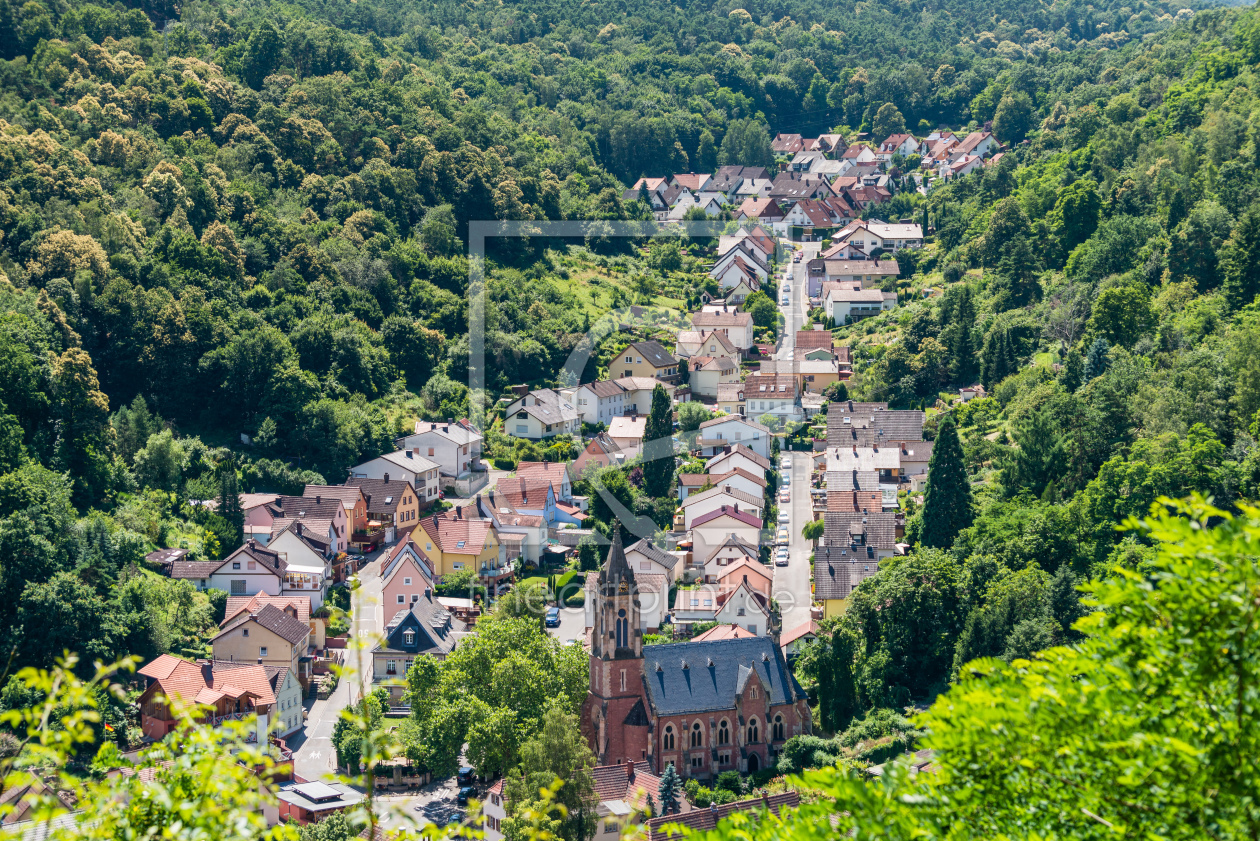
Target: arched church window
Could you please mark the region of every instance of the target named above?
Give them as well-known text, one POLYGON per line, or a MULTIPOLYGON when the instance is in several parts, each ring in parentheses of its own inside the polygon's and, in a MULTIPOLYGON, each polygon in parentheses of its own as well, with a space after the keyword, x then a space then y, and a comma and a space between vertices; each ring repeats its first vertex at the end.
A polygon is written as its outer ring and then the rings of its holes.
POLYGON ((747 740, 749 744, 755 744, 759 742, 759 726, 756 718, 752 718, 749 723, 748 728, 748 738, 747 740))
POLYGON ((666 725, 663 736, 663 744, 664 750, 673 750, 675 746, 675 737, 674 730, 672 725, 666 725))
POLYGON ((773 725, 773 740, 778 741, 782 741, 784 738, 784 722, 781 715, 776 714, 773 725))
POLYGON ((703 731, 701 726, 698 722, 693 725, 691 732, 690 744, 692 748, 703 747, 703 731))
POLYGON ((730 730, 727 720, 723 719, 719 724, 717 738, 719 745, 728 745, 730 742, 730 730))
POLYGON ((616 621, 616 639, 615 643, 617 648, 621 648, 628 647, 629 632, 625 609, 618 610, 618 617, 616 621))

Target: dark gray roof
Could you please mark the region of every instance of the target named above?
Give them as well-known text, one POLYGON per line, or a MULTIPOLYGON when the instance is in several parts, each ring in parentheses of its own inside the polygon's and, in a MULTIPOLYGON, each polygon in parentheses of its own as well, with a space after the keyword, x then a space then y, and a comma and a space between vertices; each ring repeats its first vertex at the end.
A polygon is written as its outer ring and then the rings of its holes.
POLYGON ((358 478, 352 477, 347 479, 346 484, 359 487, 367 500, 367 511, 373 513, 380 513, 384 512, 393 513, 399 505, 402 495, 410 489, 409 483, 399 480, 386 481, 378 479, 358 478))
POLYGON ((814 598, 818 601, 847 599, 858 584, 878 572, 878 559, 871 557, 855 557, 850 551, 842 558, 829 551, 825 552, 821 549, 815 553, 814 572, 814 598))
POLYGON ((877 471, 855 471, 829 471, 826 475, 826 487, 828 491, 834 490, 845 491, 880 491, 877 471))
POLYGON ((411 655, 428 654, 445 656, 455 649, 458 633, 466 630, 466 626, 452 618, 450 613, 438 603, 431 590, 426 590, 426 594, 410 606, 398 611, 385 627, 386 642, 376 649, 376 653, 395 653, 411 655), (417 631, 414 643, 409 646, 404 643, 404 632, 409 628, 417 631))
POLYGON ((865 403, 850 401, 840 401, 829 404, 827 418, 827 431, 828 447, 851 445, 851 437, 847 439, 843 433, 855 426, 869 425, 873 416, 878 412, 887 410, 888 403, 884 402, 865 403), (844 423, 846 418, 850 419, 848 423, 844 423))
POLYGON ((651 364, 656 367, 661 367, 678 364, 676 358, 658 342, 654 340, 635 342, 630 345, 651 364))
POLYGON ((216 637, 217 638, 252 620, 261 627, 271 631, 292 644, 297 645, 307 638, 310 632, 309 625, 271 604, 267 604, 254 615, 242 611, 237 620, 223 629, 216 637))
POLYGON ((886 410, 851 417, 851 423, 846 425, 841 417, 840 423, 833 428, 829 414, 828 446, 849 446, 866 447, 889 446, 900 443, 922 441, 924 413, 916 410, 886 410))
POLYGON ((176 579, 203 579, 208 578, 222 565, 222 561, 174 561, 172 565, 170 577, 176 579))
POLYGON ((644 673, 650 704, 657 716, 708 712, 734 709, 740 685, 746 683, 753 670, 768 689, 770 705, 790 704, 805 694, 788 669, 778 646, 768 636, 649 646, 643 647, 644 673))
POLYGON ((249 539, 235 551, 222 561, 217 562, 217 568, 222 568, 232 561, 238 559, 240 555, 245 555, 261 564, 267 569, 275 574, 279 575, 283 573, 285 564, 279 553, 271 550, 259 544, 254 539, 249 539))
POLYGON ((643 538, 625 549, 626 552, 636 551, 668 568, 673 568, 678 563, 678 557, 667 552, 657 546, 648 538, 643 538))
POLYGON ((896 519, 893 513, 827 512, 824 516, 824 545, 833 557, 838 552, 850 555, 856 553, 862 557, 875 557, 872 553, 881 551, 890 552, 894 550, 896 541, 896 519))

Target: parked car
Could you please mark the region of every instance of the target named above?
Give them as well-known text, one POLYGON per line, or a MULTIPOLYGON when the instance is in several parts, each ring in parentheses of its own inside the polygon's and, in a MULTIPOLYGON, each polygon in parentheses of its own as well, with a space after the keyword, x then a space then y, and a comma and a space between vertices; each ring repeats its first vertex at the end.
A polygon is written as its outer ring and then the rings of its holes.
POLYGON ((790 514, 786 511, 780 511, 778 518, 778 522, 781 524, 787 524, 790 520, 790 514))
POLYGON ((791 538, 787 528, 778 528, 776 535, 776 542, 780 544, 787 544, 791 538))
POLYGON ((780 493, 780 503, 790 503, 790 488, 783 488, 780 493))
POLYGON ((793 255, 793 263, 797 263, 801 262, 803 256, 801 252, 795 252, 793 255))
POLYGON ((462 786, 457 793, 457 801, 458 805, 467 805, 470 798, 475 796, 476 792, 475 788, 471 786, 462 786))
POLYGON ((775 554, 775 566, 787 566, 789 562, 789 556, 785 546, 775 554))
POLYGON ((791 476, 790 472, 781 474, 781 483, 783 486, 787 486, 791 484, 791 476))
POLYGON ((545 617, 545 627, 559 627, 561 623, 560 612, 559 608, 553 606, 547 610, 545 617))
POLYGON ((781 459, 780 465, 780 469, 786 471, 790 470, 792 466, 792 461, 790 457, 785 455, 781 459))
POLYGON ((463 766, 458 769, 457 780, 459 786, 464 787, 472 786, 475 780, 475 769, 470 766, 463 766))
POLYGON ((785 293, 790 293, 791 289, 791 285, 788 283, 784 283, 781 290, 785 293))

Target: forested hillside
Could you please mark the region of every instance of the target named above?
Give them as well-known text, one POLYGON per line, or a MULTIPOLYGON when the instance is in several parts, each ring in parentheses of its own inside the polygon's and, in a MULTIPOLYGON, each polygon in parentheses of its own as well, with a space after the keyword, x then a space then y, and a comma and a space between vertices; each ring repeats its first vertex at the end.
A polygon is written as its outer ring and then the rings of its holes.
MULTIPOLYGON (((770 163, 770 133, 992 126, 1014 150, 1001 165, 932 195, 925 205, 939 233, 914 283, 951 287, 889 328, 893 345, 859 353, 859 388, 905 406, 980 375, 998 396, 962 418, 970 470, 993 480, 977 499, 1002 527, 967 531, 963 556, 1008 550, 999 538, 1088 505, 1085 540, 1045 564, 1051 575, 1066 559, 1081 576, 1110 556, 1112 523, 1163 491, 1208 490, 1228 498, 1254 493, 1255 312, 1257 250, 1255 80, 1260 38, 1253 14, 1177 2, 1023 3, 578 4, 225 3, 106 5, 0 1, 0 304, 0 518, 6 641, 44 624, 59 632, 19 656, 42 664, 65 644, 105 655, 162 651, 209 620, 203 613, 169 610, 170 597, 118 578, 149 547, 183 543, 213 558, 239 536, 221 517, 186 503, 234 488, 292 491, 382 451, 410 417, 459 417, 467 408, 464 230, 468 219, 645 218, 647 209, 620 196, 639 174, 770 163), (1041 406, 1054 419, 1044 464, 1003 466, 1041 406)), ((532 242, 493 255, 487 330, 493 387, 551 378, 596 313, 629 300, 620 286, 579 300, 561 244, 532 242)), ((583 259, 651 273, 659 269, 596 242, 583 259)), ((926 200, 906 191, 895 208, 918 214, 926 200)))

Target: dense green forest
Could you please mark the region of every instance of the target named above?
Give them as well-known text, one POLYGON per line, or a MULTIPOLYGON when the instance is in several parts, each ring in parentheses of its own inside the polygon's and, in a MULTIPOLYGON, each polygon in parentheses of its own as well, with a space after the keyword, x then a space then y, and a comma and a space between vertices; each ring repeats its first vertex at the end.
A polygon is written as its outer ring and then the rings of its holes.
MULTIPOLYGON (((928 211, 939 233, 914 277, 947 291, 880 322, 904 342, 860 345, 860 389, 903 406, 931 399, 940 389, 982 377, 995 396, 958 413, 969 473, 977 482, 977 520, 940 559, 971 575, 972 558, 995 558, 1014 571, 1032 559, 1048 578, 1091 575, 1119 551, 1141 556, 1142 544, 1114 542, 1113 524, 1163 492, 1205 491, 1224 501, 1256 493, 1257 331, 1254 301, 1260 257, 1255 101, 1260 35, 1254 13, 1170 2, 1021 4, 999 2, 686 4, 298 2, 96 4, 0 1, 0 547, 0 637, 22 663, 44 663, 65 646, 103 657, 174 649, 212 621, 211 608, 131 570, 147 548, 183 543, 205 558, 221 555, 239 536, 233 524, 190 502, 241 489, 294 490, 382 451, 409 417, 457 417, 467 410, 465 226, 470 219, 642 219, 648 210, 621 193, 639 174, 768 163, 771 133, 975 127, 987 123, 1015 150, 1002 164, 923 198, 902 193, 897 208, 928 211)), ((619 286, 579 301, 565 244, 530 241, 493 252, 486 328, 492 388, 553 377, 593 314, 627 301, 619 286)), ((924 694, 948 675, 969 616, 987 604, 974 586, 954 604, 935 663, 909 686, 890 670, 868 672, 867 707, 924 694)), ((595 241, 582 259, 602 268, 644 268, 635 255, 595 241)), ((877 663, 878 627, 865 627, 877 663)))

